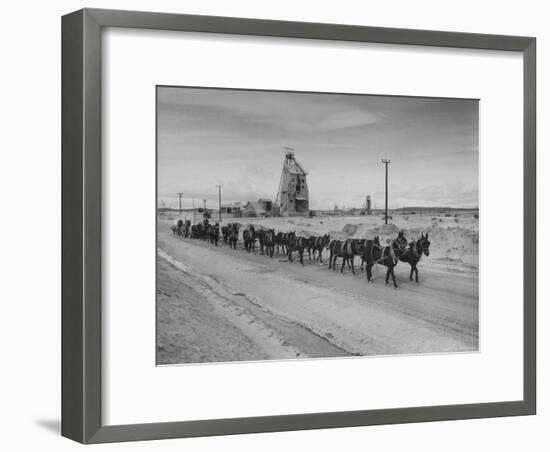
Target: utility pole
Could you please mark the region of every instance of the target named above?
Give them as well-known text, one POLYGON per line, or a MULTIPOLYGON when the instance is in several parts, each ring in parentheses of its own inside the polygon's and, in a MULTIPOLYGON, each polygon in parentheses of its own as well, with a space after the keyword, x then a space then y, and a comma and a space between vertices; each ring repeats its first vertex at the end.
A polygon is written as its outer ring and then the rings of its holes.
POLYGON ((193 223, 197 222, 196 221, 195 212, 195 202, 194 198, 192 198, 192 202, 193 218, 193 223))
POLYGON ((179 216, 183 215, 182 214, 182 198, 183 194, 181 191, 179 194, 178 192, 179 202, 179 216))
POLYGON ((382 159, 382 163, 386 164, 385 165, 385 224, 388 224, 388 165, 390 164, 390 160, 388 160, 382 159))
POLYGON ((223 184, 216 184, 218 188, 219 194, 219 223, 221 224, 222 219, 221 214, 221 187, 223 187, 223 184))

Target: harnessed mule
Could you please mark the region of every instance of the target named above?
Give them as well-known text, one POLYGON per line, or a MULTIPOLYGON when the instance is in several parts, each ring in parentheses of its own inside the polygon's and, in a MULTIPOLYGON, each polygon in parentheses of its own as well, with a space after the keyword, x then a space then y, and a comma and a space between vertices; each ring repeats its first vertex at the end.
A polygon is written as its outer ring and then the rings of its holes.
POLYGON ((265 246, 267 256, 273 257, 274 244, 274 240, 275 232, 273 228, 268 230, 263 230, 259 231, 258 236, 261 254, 264 255, 264 248, 265 246))
POLYGON ((219 236, 219 224, 215 222, 215 225, 209 227, 209 236, 210 242, 211 244, 215 244, 215 246, 218 246, 219 236))
POLYGON ((185 220, 185 222, 183 226, 183 235, 185 238, 189 237, 191 225, 191 221, 189 220, 185 220))
MULTIPOLYGON (((404 237, 404 232, 400 231, 397 237, 394 242, 397 249, 398 248, 399 250, 399 254, 403 254, 408 244, 407 245, 407 240, 405 236, 404 237)), ((361 271, 363 271, 363 267, 366 261, 364 253, 361 260, 361 271)))
POLYGON ((194 238, 198 239, 202 238, 203 233, 202 228, 203 230, 203 225, 201 224, 196 224, 191 227, 191 237, 194 238))
POLYGON ((318 237, 312 236, 309 237, 304 239, 305 241, 304 246, 308 253, 308 257, 309 261, 311 261, 312 255, 312 250, 314 253, 314 249, 316 238, 318 237))
POLYGON ((390 245, 382 247, 378 236, 374 236, 374 240, 367 240, 364 248, 363 257, 366 262, 366 266, 367 280, 370 282, 372 278, 372 268, 374 264, 378 263, 387 267, 385 283, 389 285, 389 277, 391 276, 393 281, 394 287, 397 288, 396 277, 395 278, 394 268, 397 264, 399 257, 403 254, 396 238, 390 245))
POLYGON ((273 258, 274 251, 275 245, 275 229, 271 229, 267 231, 266 232, 264 239, 264 245, 266 249, 266 254, 271 258, 273 258))
POLYGON ((208 219, 205 218, 202 223, 201 235, 201 239, 205 241, 208 239, 209 232, 210 226, 208 219))
POLYGON ((293 263, 293 259, 292 255, 294 251, 298 252, 299 256, 300 262, 303 266, 303 255, 305 248, 306 238, 302 237, 297 237, 293 231, 287 235, 287 245, 288 261, 293 263))
POLYGON ((230 248, 236 249, 238 239, 239 231, 239 226, 237 223, 233 223, 229 225, 228 226, 228 239, 230 248))
POLYGON ((257 234, 253 226, 250 226, 249 229, 243 231, 243 239, 245 250, 248 252, 252 251, 255 252, 255 245, 257 234))
POLYGON ((286 243, 285 234, 281 232, 278 232, 274 237, 274 245, 276 246, 278 255, 280 253, 280 249, 282 250, 282 254, 286 254, 286 250, 285 247, 286 243))
POLYGON ((328 247, 328 246, 330 242, 330 234, 325 234, 325 235, 318 237, 315 238, 315 240, 313 248, 313 255, 314 259, 315 259, 322 264, 323 263, 322 258, 322 253, 324 248, 328 247), (316 251, 318 254, 317 259, 315 256, 316 251))
POLYGON ((335 239, 330 242, 329 247, 330 252, 329 263, 329 269, 335 269, 337 258, 342 257, 341 274, 347 261, 348 267, 351 268, 353 274, 356 274, 354 264, 354 257, 361 254, 364 244, 364 240, 354 239, 347 239, 343 241, 335 239))
POLYGON ((399 257, 400 261, 409 263, 411 268, 409 278, 412 282, 413 278, 413 272, 415 275, 415 279, 416 283, 419 283, 417 265, 421 258, 423 254, 429 257, 429 252, 430 242, 428 239, 428 233, 422 233, 421 238, 415 241, 410 242, 408 247, 403 255, 399 257))
POLYGON ((225 225, 227 226, 222 226, 221 231, 222 235, 222 239, 223 243, 228 243, 229 233, 229 225, 225 225))

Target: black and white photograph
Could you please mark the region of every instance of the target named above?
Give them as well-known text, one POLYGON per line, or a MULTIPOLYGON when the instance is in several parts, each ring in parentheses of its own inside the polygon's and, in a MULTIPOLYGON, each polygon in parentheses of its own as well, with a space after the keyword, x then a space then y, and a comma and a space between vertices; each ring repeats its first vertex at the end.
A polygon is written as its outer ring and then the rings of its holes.
POLYGON ((386 355, 473 352, 479 349, 478 260, 479 223, 478 192, 478 99, 461 99, 157 86, 157 365, 173 364, 386 355))

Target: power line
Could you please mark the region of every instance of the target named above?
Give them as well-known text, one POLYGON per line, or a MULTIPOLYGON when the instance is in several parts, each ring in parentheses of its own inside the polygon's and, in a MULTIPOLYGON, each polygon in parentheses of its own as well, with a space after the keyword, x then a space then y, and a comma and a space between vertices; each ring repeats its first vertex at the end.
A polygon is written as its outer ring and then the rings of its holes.
POLYGON ((222 210, 221 207, 221 187, 223 187, 223 184, 216 184, 218 188, 219 196, 219 219, 220 225, 222 220, 221 215, 222 210))
POLYGON ((385 165, 385 224, 388 224, 388 166, 391 162, 388 160, 382 159, 382 163, 386 164, 385 165))

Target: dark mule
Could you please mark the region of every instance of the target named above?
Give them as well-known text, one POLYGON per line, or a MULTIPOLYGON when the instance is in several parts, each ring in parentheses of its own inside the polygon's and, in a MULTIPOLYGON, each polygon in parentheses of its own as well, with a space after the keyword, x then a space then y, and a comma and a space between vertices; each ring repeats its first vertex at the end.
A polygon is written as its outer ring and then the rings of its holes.
POLYGON ((229 233, 229 225, 226 225, 221 228, 223 243, 228 243, 229 233))
POLYGON ((328 247, 328 246, 330 242, 330 234, 326 234, 322 236, 320 236, 315 238, 315 240, 313 248, 313 255, 314 259, 315 259, 322 264, 322 253, 324 248, 328 247), (317 259, 315 256, 316 251, 318 254, 317 259))
POLYGON ((329 269, 335 269, 336 259, 337 261, 338 256, 341 252, 343 243, 340 239, 334 239, 330 241, 329 246, 329 269))
POLYGON ((279 232, 274 237, 274 245, 275 245, 277 249, 277 253, 279 254, 281 248, 282 254, 286 254, 286 248, 285 250, 286 244, 286 234, 279 232))
POLYGON ((269 258, 273 258, 274 251, 275 247, 275 231, 274 229, 270 229, 267 233, 266 240, 266 253, 271 257, 269 258))
MULTIPOLYGON (((407 247, 407 240, 405 236, 404 237, 404 232, 400 231, 397 237, 394 242, 394 247, 397 251, 397 255, 402 255, 405 251, 407 247)), ((363 271, 363 265, 364 265, 366 261, 364 253, 363 252, 361 263, 361 271, 363 271)))
POLYGON ((265 240, 266 236, 267 230, 262 229, 257 232, 257 236, 261 255, 264 255, 265 240))
MULTIPOLYGON (((334 239, 330 241, 328 246, 330 254, 329 255, 329 269, 335 270, 336 263, 338 258, 343 257, 344 247, 348 240, 343 241, 338 239, 334 239)), ((345 263, 346 259, 342 262, 345 263)))
POLYGON ((316 237, 315 236, 311 236, 307 238, 305 238, 305 244, 304 242, 305 249, 308 253, 308 258, 311 262, 312 256, 312 250, 314 255, 316 237))
POLYGON ((181 237, 183 236, 184 222, 182 219, 178 219, 177 221, 176 228, 176 232, 179 237, 181 237))
POLYGON ((423 232, 419 240, 411 241, 403 255, 399 257, 400 261, 409 263, 411 268, 409 279, 412 281, 413 279, 413 272, 415 275, 415 279, 416 283, 419 283, 417 265, 421 258, 423 254, 429 257, 429 252, 430 242, 428 239, 428 232, 424 236, 423 232))
POLYGON ((243 239, 245 250, 248 252, 252 251, 255 252, 255 246, 257 234, 253 226, 250 226, 249 229, 243 231, 243 239))
POLYGON ((185 238, 189 237, 191 225, 191 221, 189 220, 185 220, 185 222, 183 226, 183 235, 185 238))
POLYGON ((329 242, 330 255, 329 260, 329 269, 335 270, 336 262, 338 258, 342 258, 341 273, 343 271, 346 261, 354 274, 355 274, 354 257, 362 254, 365 241, 357 239, 347 239, 343 241, 335 239, 329 242))
POLYGON ((206 217, 203 221, 202 225, 201 234, 201 239, 205 241, 207 241, 209 237, 210 227, 209 221, 206 217))
POLYGON ((400 247, 400 244, 397 243, 397 239, 393 241, 390 245, 382 247, 378 236, 375 236, 374 240, 367 240, 364 248, 363 257, 366 263, 367 280, 370 282, 372 278, 372 269, 373 265, 378 263, 387 267, 386 276, 386 284, 389 284, 389 277, 391 276, 393 281, 394 287, 397 288, 396 277, 395 278, 394 268, 397 263, 399 258, 404 252, 400 247))
POLYGON ((284 243, 283 250, 284 254, 288 256, 289 246, 289 241, 291 237, 295 237, 295 231, 289 231, 291 232, 283 233, 283 245, 284 243))
POLYGON ((304 265, 303 260, 303 255, 306 248, 307 240, 305 237, 297 237, 294 232, 288 234, 287 239, 288 261, 293 262, 292 252, 297 252, 299 256, 299 260, 302 265, 304 265))
POLYGON ((228 239, 230 248, 236 249, 238 239, 239 231, 239 226, 237 223, 233 223, 228 225, 228 239))
POLYGON ((219 225, 220 224, 216 223, 215 224, 210 226, 209 229, 209 239, 211 244, 215 244, 215 246, 218 246, 219 236, 219 225))
POLYGON ((197 239, 198 239, 202 238, 203 234, 203 225, 199 223, 200 224, 196 224, 191 227, 191 237, 197 239))
POLYGON ((265 246, 266 253, 269 257, 273 258, 274 248, 274 244, 275 232, 273 228, 268 230, 263 230, 259 231, 258 236, 261 253, 263 256, 264 252, 264 248, 265 246))
POLYGON ((363 257, 364 252, 364 248, 366 243, 366 239, 347 239, 351 242, 348 245, 343 247, 343 261, 341 271, 342 271, 344 267, 344 263, 347 262, 348 268, 352 269, 353 274, 356 274, 354 268, 354 260, 355 256, 363 257))

